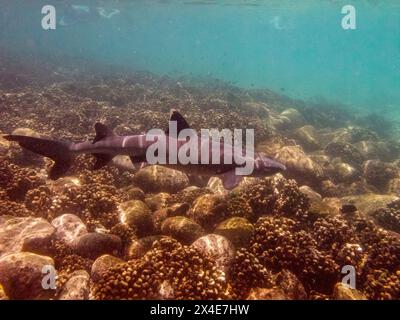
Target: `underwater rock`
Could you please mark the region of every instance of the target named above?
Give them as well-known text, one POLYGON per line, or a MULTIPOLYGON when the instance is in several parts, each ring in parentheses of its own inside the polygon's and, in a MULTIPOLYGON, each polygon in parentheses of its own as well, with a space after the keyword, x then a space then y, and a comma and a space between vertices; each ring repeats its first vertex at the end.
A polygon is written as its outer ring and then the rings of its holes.
POLYGON ((341 283, 337 283, 334 288, 333 297, 334 300, 367 300, 367 298, 364 294, 357 290, 352 288, 345 284, 341 283))
POLYGON ((249 245, 253 231, 254 231, 254 227, 247 219, 239 217, 232 217, 222 222, 218 225, 214 231, 215 234, 218 234, 223 236, 230 240, 237 248, 242 247, 246 247, 249 245))
POLYGON ((200 196, 205 194, 209 194, 213 192, 207 188, 202 188, 195 186, 190 186, 172 195, 171 196, 168 200, 168 205, 179 203, 184 204, 182 203, 187 203, 190 205, 200 196))
POLYGON ((273 280, 276 285, 281 289, 282 289, 285 294, 289 299, 294 300, 307 300, 307 294, 305 289, 303 285, 297 277, 292 273, 288 270, 284 269, 274 276, 273 280))
POLYGON ((162 234, 167 235, 179 241, 184 244, 190 244, 200 237, 204 235, 204 230, 199 224, 192 220, 186 217, 182 216, 176 216, 168 218, 162 223, 161 228, 162 234))
POLYGON ((359 151, 363 156, 365 159, 376 160, 382 160, 386 161, 391 160, 392 157, 391 152, 386 142, 380 141, 360 141, 354 145, 359 151))
POLYGON ((333 161, 334 169, 334 170, 331 175, 335 182, 345 182, 349 183, 355 181, 360 178, 360 172, 352 166, 350 164, 342 162, 340 159, 334 159, 337 161, 333 161))
POLYGON ((303 148, 307 151, 314 151, 320 149, 321 149, 321 147, 316 129, 312 126, 310 125, 306 125, 296 130, 295 134, 294 135, 295 138, 303 148))
POLYGON ((394 195, 385 195, 370 193, 368 194, 357 195, 342 197, 341 199, 342 205, 346 205, 350 204, 355 206, 359 212, 369 215, 381 208, 385 208, 388 204, 394 201, 400 199, 394 195))
POLYGON ((397 170, 393 165, 377 160, 367 160, 363 165, 363 171, 366 182, 371 185, 374 186, 380 190, 384 190, 387 186, 390 179, 394 178, 397 174, 397 170))
POLYGON ((332 181, 328 179, 322 181, 320 189, 322 195, 323 195, 326 197, 338 197, 342 196, 341 190, 340 189, 338 185, 337 185, 332 181))
POLYGON ((299 190, 304 194, 311 200, 309 201, 322 201, 322 196, 311 188, 311 187, 305 185, 300 187, 299 186, 299 190))
POLYGON ((126 200, 139 200, 144 201, 145 197, 145 194, 140 188, 136 187, 129 187, 124 193, 126 200))
POLYGON ((122 245, 121 240, 118 236, 108 234, 96 233, 89 233, 78 238, 75 243, 75 249, 76 253, 86 258, 93 259, 93 260, 100 256, 105 254, 109 254, 118 256, 121 250, 122 245))
POLYGON ((268 104, 261 102, 251 101, 249 102, 245 102, 242 107, 244 110, 248 110, 248 112, 250 115, 254 115, 255 114, 261 118, 267 118, 270 113, 270 108, 268 104))
POLYGON ((209 188, 214 194, 221 195, 225 195, 229 192, 224 188, 222 180, 218 177, 211 177, 208 182, 207 184, 207 188, 209 188))
POLYGON ((161 225, 164 220, 169 217, 176 216, 185 216, 187 212, 190 208, 190 205, 187 203, 176 203, 171 206, 157 210, 152 214, 152 218, 154 226, 154 232, 156 233, 160 233, 161 229, 161 225))
POLYGON ((138 236, 142 237, 148 235, 152 233, 154 228, 152 216, 152 212, 144 202, 139 200, 131 200, 120 205, 120 209, 121 207, 120 221, 125 224, 137 231, 138 236))
POLYGON ((6 255, 0 258, 0 283, 3 285, 8 297, 11 299, 26 300, 24 299, 32 300, 49 298, 53 294, 52 290, 45 290, 42 286, 43 275, 42 270, 44 266, 54 266, 53 258, 48 257, 26 252, 19 252, 6 255))
POLYGON ((189 185, 189 180, 186 174, 179 171, 156 165, 152 166, 146 167, 140 170, 134 176, 134 182, 145 191, 154 193, 159 192, 163 192, 174 193, 179 191, 183 189, 189 185))
POLYGON ((279 150, 286 146, 296 146, 296 144, 295 140, 291 139, 290 140, 282 136, 276 135, 274 135, 265 140, 261 141, 256 146, 256 150, 257 152, 261 152, 267 155, 272 156, 276 154, 279 150))
POLYGON ((51 223, 56 229, 54 236, 55 239, 60 241, 67 245, 72 245, 74 241, 81 236, 87 234, 88 232, 86 227, 82 220, 77 216, 73 214, 64 214, 54 219, 51 223))
POLYGON ((9 151, 11 143, 3 138, 2 135, 1 131, 0 134, 0 157, 3 157, 7 155, 9 151))
POLYGON ((394 231, 398 233, 400 233, 400 200, 395 200, 387 205, 385 208, 381 208, 372 213, 371 215, 379 225, 388 230, 394 231))
POLYGON ((0 257, 9 253, 15 253, 25 249, 25 250, 30 249, 36 251, 41 249, 51 242, 51 238, 55 231, 55 228, 43 218, 24 217, 20 218, 9 216, 0 216, 0 257))
POLYGON ((348 163, 354 166, 359 167, 360 167, 364 160, 364 158, 362 154, 352 145, 348 143, 340 142, 330 142, 325 148, 325 153, 333 158, 339 157, 341 158, 343 162, 348 163))
POLYGON ((97 281, 101 280, 103 274, 111 268, 116 265, 125 261, 114 256, 107 254, 106 254, 97 258, 92 265, 91 269, 91 273, 90 277, 93 281, 97 281))
POLYGON ((84 270, 78 270, 73 272, 70 276, 69 280, 65 283, 57 300, 87 300, 89 297, 89 281, 90 277, 88 273, 84 270))
POLYGON ((126 254, 126 258, 129 260, 142 258, 152 247, 153 243, 161 239, 170 238, 167 236, 160 235, 157 235, 153 236, 149 236, 139 239, 135 239, 130 245, 127 250, 126 254))
POLYGON ((284 174, 285 176, 296 179, 299 183, 303 183, 308 185, 312 185, 319 184, 322 179, 323 181, 324 173, 320 165, 319 165, 306 155, 304 151, 300 147, 296 146, 286 146, 281 149, 275 154, 275 158, 282 163, 287 167, 287 169, 284 174))
POLYGON ((324 173, 324 177, 325 176, 329 177, 334 171, 335 170, 330 157, 323 153, 319 153, 321 152, 319 150, 318 153, 313 153, 308 155, 311 160, 312 160, 319 165, 322 169, 324 173))
POLYGON ((400 194, 400 178, 395 178, 390 180, 389 179, 388 186, 388 193, 391 194, 400 194))
POLYGON ((319 200, 315 199, 310 199, 309 204, 310 202, 309 212, 309 216, 310 220, 313 220, 321 217, 325 217, 334 215, 338 213, 338 210, 334 207, 333 207, 324 199, 319 200))
POLYGON ((214 229, 216 225, 224 219, 226 215, 227 211, 227 204, 225 199, 223 196, 212 194, 206 194, 201 196, 194 201, 193 205, 188 214, 188 216, 198 223, 206 230, 210 231, 214 229))
POLYGON ((226 238, 220 235, 214 234, 209 234, 202 237, 193 242, 192 246, 198 249, 202 254, 207 255, 216 263, 217 268, 224 271, 225 275, 228 274, 229 269, 234 259, 235 255, 235 248, 233 244, 226 238))
POLYGON ((284 110, 278 117, 272 120, 272 122, 275 128, 279 130, 283 130, 294 129, 299 127, 305 124, 305 120, 301 113, 297 110, 293 108, 289 108, 289 109, 284 110))
POLYGON ((144 203, 149 207, 151 211, 155 211, 168 206, 168 203, 171 196, 167 193, 162 192, 157 194, 146 197, 144 203))
MULTIPOLYGON (((331 210, 332 215, 337 215, 341 213, 344 206, 345 206, 345 210, 351 210, 356 207, 352 205, 343 205, 341 199, 336 197, 326 197, 324 198, 323 199, 323 203, 325 203, 331 210)), ((357 210, 356 208, 355 212, 357 210)))
POLYGON ((282 289, 274 287, 275 288, 252 288, 246 300, 290 300, 290 299, 285 293, 282 289))
POLYGON ((5 300, 9 300, 8 296, 6 294, 2 285, 0 283, 0 301, 5 300))

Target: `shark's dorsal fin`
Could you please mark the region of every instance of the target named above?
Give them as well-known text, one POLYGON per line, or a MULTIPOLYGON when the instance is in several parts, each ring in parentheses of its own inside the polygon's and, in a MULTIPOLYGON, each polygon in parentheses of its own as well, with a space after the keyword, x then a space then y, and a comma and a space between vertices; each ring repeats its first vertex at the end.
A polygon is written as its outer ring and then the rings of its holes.
MULTIPOLYGON (((181 133, 179 132, 185 129, 189 129, 190 127, 186 120, 185 119, 177 110, 173 109, 171 109, 170 113, 170 117, 169 121, 176 121, 177 125, 177 134, 181 133)), ((165 132, 168 136, 169 132, 169 128, 166 128, 168 129, 165 132)))
POLYGON ((95 126, 96 135, 93 141, 93 143, 95 143, 107 137, 114 136, 115 136, 114 132, 105 125, 101 123, 96 123, 95 126))

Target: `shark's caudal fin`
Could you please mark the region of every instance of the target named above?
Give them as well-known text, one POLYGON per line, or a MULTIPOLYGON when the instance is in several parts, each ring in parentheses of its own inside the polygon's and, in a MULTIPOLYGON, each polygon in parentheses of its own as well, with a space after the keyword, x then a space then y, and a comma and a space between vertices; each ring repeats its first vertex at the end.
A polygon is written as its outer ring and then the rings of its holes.
POLYGON ((55 163, 51 169, 49 175, 50 179, 55 180, 59 178, 67 172, 70 167, 71 163, 71 156, 70 147, 71 143, 68 142, 58 141, 27 136, 13 135, 6 135, 2 137, 6 139, 6 140, 18 142, 20 146, 26 149, 43 156, 52 159, 55 163))
MULTIPOLYGON (((105 125, 101 123, 96 123, 95 126, 96 135, 94 139, 93 140, 93 144, 97 142, 101 141, 109 137, 111 137, 115 136, 115 133, 105 125)), ((108 164, 114 157, 114 155, 104 153, 106 154, 93 154, 94 158, 95 156, 96 162, 94 166, 93 165, 93 170, 97 170, 102 168, 108 164)))

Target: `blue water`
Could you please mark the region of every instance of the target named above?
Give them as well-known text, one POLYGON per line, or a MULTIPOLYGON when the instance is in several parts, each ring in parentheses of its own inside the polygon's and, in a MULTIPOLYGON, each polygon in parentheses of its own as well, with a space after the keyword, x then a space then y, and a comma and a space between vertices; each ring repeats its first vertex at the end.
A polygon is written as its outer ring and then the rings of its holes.
POLYGON ((400 28, 400 4, 399 0, 353 1, 314 0, 302 1, 210 1, 204 3, 185 1, 122 1, 72 1, 77 4, 118 8, 121 13, 109 19, 88 19, 67 27, 58 26, 56 30, 44 31, 41 26, 41 9, 44 4, 53 4, 57 10, 59 20, 63 6, 62 1, 11 1, 1 0, 0 47, 37 56, 60 55, 60 66, 64 56, 89 59, 103 63, 125 66, 137 70, 147 70, 158 74, 208 76, 225 80, 242 87, 273 89, 295 98, 307 99, 321 97, 346 104, 355 109, 400 114, 400 28), (352 3, 357 11, 357 30, 343 30, 341 26, 341 6, 352 3))

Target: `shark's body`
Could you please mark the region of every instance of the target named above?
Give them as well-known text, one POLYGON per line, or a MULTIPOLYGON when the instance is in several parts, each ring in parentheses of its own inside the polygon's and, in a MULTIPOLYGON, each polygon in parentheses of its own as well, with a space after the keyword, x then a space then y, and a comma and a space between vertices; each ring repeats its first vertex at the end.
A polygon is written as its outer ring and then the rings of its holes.
MULTIPOLYGON (((130 157, 134 165, 142 167, 148 165, 146 156, 149 147, 156 143, 157 139, 149 141, 146 135, 140 135, 120 136, 116 135, 104 125, 98 123, 95 125, 96 135, 95 140, 76 143, 57 141, 17 135, 5 135, 6 139, 17 142, 24 148, 54 160, 55 164, 50 172, 50 179, 57 179, 66 173, 70 166, 74 155, 79 154, 93 154, 97 159, 94 169, 99 169, 106 165, 117 155, 124 155, 130 157)), ((162 165, 188 173, 209 176, 220 176, 226 189, 230 189, 236 186, 244 176, 234 174, 236 169, 243 166, 243 161, 240 165, 234 161, 227 163, 224 158, 224 151, 229 150, 232 155, 239 152, 243 155, 243 150, 235 147, 223 144, 215 144, 209 139, 198 139, 198 150, 202 149, 207 145, 209 157, 208 163, 203 163, 200 158, 201 152, 197 163, 180 164, 179 162, 167 162, 162 165), (213 154, 219 155, 218 164, 214 164, 213 154)), ((250 160, 255 164, 252 176, 267 176, 285 170, 285 166, 261 153, 255 153, 250 160)), ((170 159, 171 152, 177 153, 189 141, 167 134, 165 147, 166 158, 170 159), (177 148, 170 148, 171 144, 177 148)), ((185 119, 178 112, 172 111, 170 121, 176 121, 178 132, 189 127, 185 119)))

